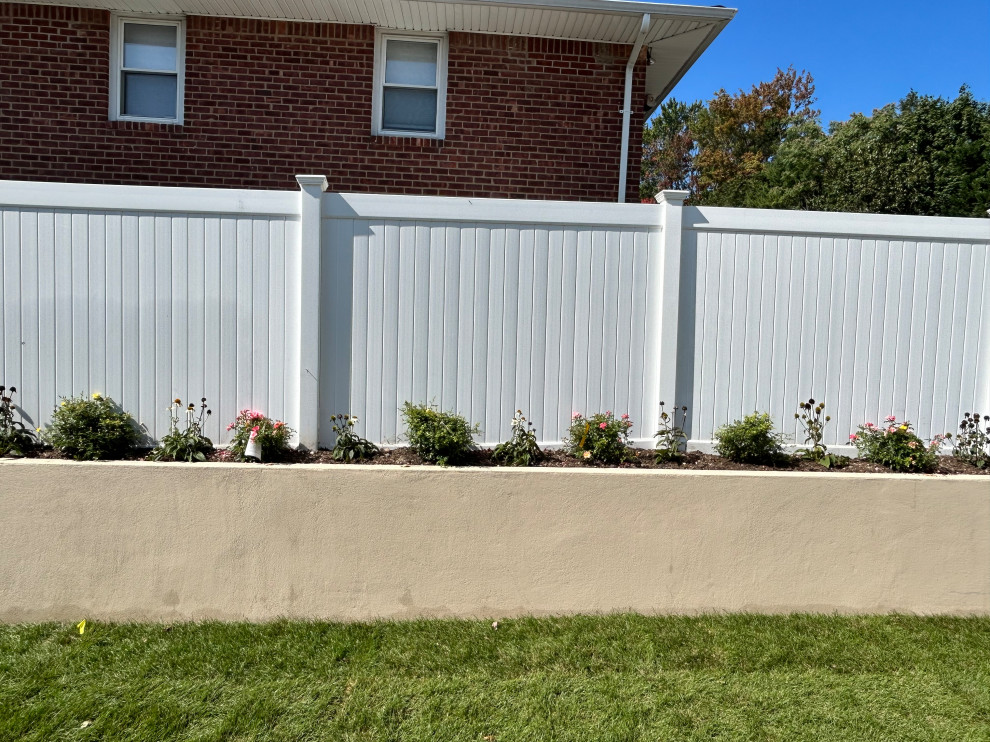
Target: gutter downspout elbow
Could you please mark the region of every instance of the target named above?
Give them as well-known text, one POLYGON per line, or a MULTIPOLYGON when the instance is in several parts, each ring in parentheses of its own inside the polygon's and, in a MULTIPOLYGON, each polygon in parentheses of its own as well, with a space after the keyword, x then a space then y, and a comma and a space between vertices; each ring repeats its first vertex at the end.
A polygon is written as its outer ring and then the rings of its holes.
POLYGON ((626 187, 628 172, 628 165, 632 96, 632 86, 634 69, 650 25, 651 18, 650 14, 644 14, 642 19, 641 26, 625 69, 625 82, 622 115, 623 113, 620 168, 618 190, 618 203, 626 203, 626 187))

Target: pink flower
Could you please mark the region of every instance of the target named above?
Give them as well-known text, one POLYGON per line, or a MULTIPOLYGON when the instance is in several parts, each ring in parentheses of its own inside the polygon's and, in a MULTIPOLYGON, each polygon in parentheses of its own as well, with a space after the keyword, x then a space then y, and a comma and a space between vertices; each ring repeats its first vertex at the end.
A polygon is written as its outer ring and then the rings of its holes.
POLYGON ((260 426, 255 426, 251 428, 252 433, 256 433, 259 432, 260 426))
POLYGON ((235 427, 235 424, 233 423, 226 425, 226 430, 229 431, 235 427))
POLYGON ((572 412, 572 419, 576 420, 577 419, 581 418, 582 416, 580 412, 576 411, 572 412))
POLYGON ((874 423, 870 422, 866 422, 864 427, 868 429, 873 429, 876 427, 874 423))
POLYGON ((894 416, 889 416, 885 418, 886 423, 887 422, 894 422, 896 421, 896 417, 894 416))
POLYGON ((605 414, 610 417, 612 416, 612 412, 611 410, 607 410, 605 414))
POLYGON ((889 426, 886 431, 889 435, 897 431, 895 426, 889 426))
POLYGON ((278 422, 275 422, 273 427, 277 430, 284 426, 284 422, 280 421, 276 421, 278 422))
POLYGON ((850 434, 849 439, 849 440, 853 441, 857 440, 859 436, 856 434, 850 434))
POLYGON ((256 439, 257 435, 257 428, 253 428, 250 434, 250 440, 253 441, 256 439))
POLYGON ((621 417, 621 419, 626 420, 628 420, 630 416, 628 414, 624 413, 621 417))
POLYGON ((599 428, 604 430, 605 429, 607 428, 607 424, 605 422, 601 422, 603 423, 600 423, 599 428))

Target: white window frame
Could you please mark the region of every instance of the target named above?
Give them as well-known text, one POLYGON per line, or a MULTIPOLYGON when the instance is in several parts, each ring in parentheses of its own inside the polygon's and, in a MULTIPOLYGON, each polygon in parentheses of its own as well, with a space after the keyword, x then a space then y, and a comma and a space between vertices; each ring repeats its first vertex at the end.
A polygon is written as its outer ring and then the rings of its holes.
POLYGON ((163 19, 159 16, 153 17, 144 17, 139 15, 113 16, 111 18, 110 81, 110 120, 132 121, 174 124, 183 124, 185 52, 185 18, 163 19), (145 25, 161 25, 177 27, 176 71, 177 85, 176 116, 172 118, 163 118, 132 116, 121 113, 120 99, 123 71, 124 23, 135 23, 145 25))
POLYGON ((447 59, 448 43, 447 34, 407 32, 396 32, 375 28, 375 52, 372 107, 372 135, 377 136, 388 136, 436 139, 443 139, 445 134, 445 120, 447 81, 447 59), (436 82, 437 98, 436 127, 434 132, 384 129, 382 125, 384 80, 386 44, 387 40, 400 40, 420 42, 431 41, 437 43, 437 78, 436 82))

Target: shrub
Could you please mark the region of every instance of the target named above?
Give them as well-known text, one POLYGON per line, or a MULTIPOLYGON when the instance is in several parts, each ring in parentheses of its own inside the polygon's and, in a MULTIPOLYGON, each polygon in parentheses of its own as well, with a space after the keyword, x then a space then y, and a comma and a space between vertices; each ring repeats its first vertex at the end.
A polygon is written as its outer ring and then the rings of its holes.
POLYGON ((911 423, 906 421, 898 422, 894 416, 890 416, 885 419, 886 427, 879 427, 870 422, 860 425, 857 432, 849 436, 863 459, 886 466, 895 471, 906 472, 930 472, 936 470, 938 463, 938 452, 947 435, 936 435, 928 445, 914 433, 911 423))
POLYGON ((53 412, 51 422, 43 434, 44 439, 62 454, 77 460, 119 459, 139 441, 139 432, 131 415, 125 412, 110 398, 94 393, 90 399, 83 397, 63 398, 53 412))
POLYGON ((715 451, 720 455, 734 462, 759 465, 777 465, 787 459, 782 450, 783 436, 774 430, 774 424, 769 414, 756 412, 741 419, 725 425, 715 431, 715 451))
POLYGON ((493 458, 497 463, 508 466, 531 466, 543 459, 543 453, 539 447, 533 424, 526 419, 521 410, 518 410, 512 420, 512 433, 509 440, 497 446, 493 452, 493 458))
POLYGON ((818 464, 826 468, 837 467, 842 467, 848 464, 850 458, 829 453, 827 447, 823 442, 825 425, 832 419, 824 414, 825 402, 816 403, 813 398, 799 404, 800 413, 795 413, 795 418, 804 429, 805 434, 804 443, 810 448, 800 448, 795 451, 795 455, 818 464))
POLYGON ((983 416, 982 423, 986 429, 981 429, 980 413, 975 412, 971 413, 964 413, 964 417, 960 424, 960 430, 954 446, 954 454, 957 458, 981 469, 990 468, 990 415, 983 416))
POLYGON ((272 420, 259 411, 246 409, 240 412, 235 420, 226 427, 228 431, 234 430, 234 435, 230 445, 230 452, 235 460, 246 461, 250 458, 257 458, 267 461, 280 460, 289 450, 289 441, 293 432, 284 422, 272 420), (248 457, 244 452, 252 440, 260 447, 260 457, 248 457))
POLYGON ((588 418, 583 417, 581 413, 574 411, 565 443, 566 449, 571 455, 588 463, 620 463, 632 459, 628 443, 628 432, 634 426, 627 413, 616 419, 610 410, 603 413, 598 413, 588 418))
POLYGON ((350 461, 370 458, 381 452, 376 445, 364 438, 357 435, 353 429, 359 419, 347 413, 331 416, 332 429, 336 435, 336 439, 332 452, 333 459, 341 461, 350 461))
POLYGON ((655 453, 655 459, 657 463, 679 462, 683 459, 686 451, 687 436, 683 428, 686 423, 688 407, 684 406, 680 408, 674 407, 672 414, 666 413, 664 402, 660 402, 660 428, 654 436, 658 440, 655 453), (678 412, 680 412, 680 423, 677 422, 678 412))
POLYGON ((14 455, 21 456, 25 455, 38 444, 35 433, 27 428, 21 420, 15 420, 14 413, 15 408, 12 399, 17 390, 13 386, 8 389, 0 384, 0 456, 14 455))
POLYGON ((181 399, 176 398, 168 409, 170 420, 170 430, 160 441, 158 446, 149 454, 148 459, 156 461, 173 461, 202 462, 213 449, 213 442, 202 433, 206 419, 213 413, 207 406, 206 399, 202 397, 198 415, 194 404, 190 403, 184 409, 185 424, 183 430, 179 429, 180 411, 182 407, 181 399))
POLYGON ((464 417, 450 412, 441 412, 433 406, 423 404, 415 405, 406 401, 401 409, 403 419, 407 427, 407 434, 411 447, 426 461, 445 466, 461 463, 468 453, 475 448, 473 435, 480 432, 478 425, 470 425, 464 417))

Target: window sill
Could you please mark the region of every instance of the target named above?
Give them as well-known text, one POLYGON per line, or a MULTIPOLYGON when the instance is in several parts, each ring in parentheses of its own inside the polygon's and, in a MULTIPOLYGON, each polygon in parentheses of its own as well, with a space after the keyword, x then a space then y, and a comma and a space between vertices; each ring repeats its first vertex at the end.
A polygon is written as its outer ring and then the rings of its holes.
POLYGON ((111 119, 108 122, 111 129, 129 131, 181 131, 184 125, 176 122, 167 122, 145 121, 121 119, 111 119))
POLYGON ((378 145, 385 147, 399 149, 438 149, 444 146, 445 140, 441 138, 429 137, 422 137, 402 135, 392 135, 372 134, 369 138, 372 143, 378 145))

